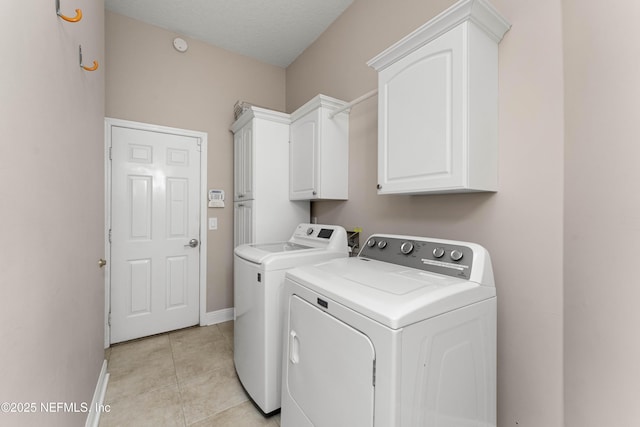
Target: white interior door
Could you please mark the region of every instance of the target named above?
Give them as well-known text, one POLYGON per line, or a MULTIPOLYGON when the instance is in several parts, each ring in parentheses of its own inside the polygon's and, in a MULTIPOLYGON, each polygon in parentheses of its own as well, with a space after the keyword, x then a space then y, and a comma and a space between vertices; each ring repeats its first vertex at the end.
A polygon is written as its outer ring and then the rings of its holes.
POLYGON ((111 208, 110 331, 110 342, 113 343, 194 325, 199 322, 200 242, 200 139, 196 137, 135 128, 111 126, 111 208))

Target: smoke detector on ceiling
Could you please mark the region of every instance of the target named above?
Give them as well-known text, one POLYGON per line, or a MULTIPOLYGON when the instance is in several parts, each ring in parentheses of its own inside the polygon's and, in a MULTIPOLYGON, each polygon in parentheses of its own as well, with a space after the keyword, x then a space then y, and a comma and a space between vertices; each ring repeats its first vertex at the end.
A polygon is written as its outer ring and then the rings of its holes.
POLYGON ((173 40, 173 45, 176 50, 182 53, 186 52, 188 48, 188 44, 187 43, 184 39, 178 37, 173 40))

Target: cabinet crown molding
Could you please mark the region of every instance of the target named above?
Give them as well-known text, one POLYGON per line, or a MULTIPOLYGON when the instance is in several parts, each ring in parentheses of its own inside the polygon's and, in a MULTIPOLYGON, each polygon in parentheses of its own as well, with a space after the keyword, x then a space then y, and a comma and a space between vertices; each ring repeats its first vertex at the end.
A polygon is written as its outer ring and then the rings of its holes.
MULTIPOLYGON (((293 112, 291 115, 291 122, 296 120, 319 107, 324 107, 330 110, 335 110, 344 106, 348 103, 347 102, 334 98, 325 95, 319 94, 293 112)), ((350 110, 345 110, 344 113, 348 114, 350 110)))
POLYGON ((234 134, 247 123, 254 118, 265 119, 280 123, 287 124, 291 124, 291 117, 289 114, 275 111, 255 106, 251 106, 231 125, 230 129, 234 134))
POLYGON ((461 0, 430 20, 426 23, 367 62, 367 65, 379 71, 426 44, 465 21, 471 21, 484 31, 498 44, 512 25, 486 0, 461 0))

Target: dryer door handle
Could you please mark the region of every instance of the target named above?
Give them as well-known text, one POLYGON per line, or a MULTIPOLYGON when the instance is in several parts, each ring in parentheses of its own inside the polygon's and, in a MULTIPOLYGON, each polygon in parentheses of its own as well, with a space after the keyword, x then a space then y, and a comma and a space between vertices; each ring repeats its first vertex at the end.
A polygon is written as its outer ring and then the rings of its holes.
POLYGON ((297 334, 294 330, 291 330, 289 336, 289 359, 291 363, 295 364, 299 364, 299 340, 297 334))

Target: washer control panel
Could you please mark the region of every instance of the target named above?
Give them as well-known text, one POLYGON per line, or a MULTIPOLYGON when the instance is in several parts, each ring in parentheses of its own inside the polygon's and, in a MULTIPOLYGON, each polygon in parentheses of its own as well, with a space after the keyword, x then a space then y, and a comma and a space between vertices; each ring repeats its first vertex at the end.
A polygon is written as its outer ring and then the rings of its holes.
POLYGON ((471 273, 473 261, 473 250, 469 247, 440 240, 431 240, 427 238, 414 238, 377 235, 373 235, 367 241, 357 256, 382 261, 454 277, 469 279, 471 273))
POLYGON ((319 239, 330 240, 335 230, 340 227, 329 225, 307 224, 299 224, 296 229, 293 237, 315 239, 319 239))
POLYGON ((343 227, 335 225, 329 225, 302 223, 297 226, 289 242, 305 246, 348 253, 347 236, 346 232, 343 227))

